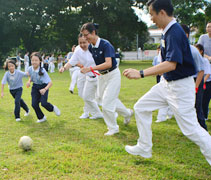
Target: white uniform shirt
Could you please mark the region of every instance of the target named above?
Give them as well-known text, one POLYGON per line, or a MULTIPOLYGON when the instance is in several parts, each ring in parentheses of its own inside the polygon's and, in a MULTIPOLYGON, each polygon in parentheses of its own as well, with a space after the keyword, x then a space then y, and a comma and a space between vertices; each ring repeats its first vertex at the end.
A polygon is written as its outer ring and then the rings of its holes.
MULTIPOLYGON (((194 63, 195 61, 196 69, 197 73, 194 75, 193 76, 195 79, 198 75, 198 72, 203 71, 205 71, 205 64, 204 66, 205 61, 204 61, 202 56, 196 47, 192 45, 190 45, 191 52, 193 57, 194 63)), ((205 72, 204 73, 205 75, 205 72)))
MULTIPOLYGON (((211 82, 211 75, 210 75, 206 82, 211 82)), ((211 69, 211 63, 210 65, 210 71, 211 69)))
MULTIPOLYGON (((69 64, 70 62, 71 66, 74 66, 79 63, 83 65, 85 67, 96 66, 96 65, 93 58, 91 53, 90 53, 88 49, 85 51, 78 45, 75 50, 69 61, 69 64)), ((85 74, 89 76, 93 76, 95 75, 91 72, 87 72, 89 73, 87 73, 85 74)))
POLYGON ((27 62, 29 62, 29 56, 27 55, 24 56, 24 61, 27 62))
POLYGON ((203 45, 204 49, 204 54, 209 55, 207 56, 211 56, 211 39, 208 34, 204 34, 200 36, 198 43, 199 44, 203 45))
POLYGON ((203 57, 204 63, 204 74, 206 75, 207 74, 211 74, 210 64, 208 59, 203 57))
POLYGON ((54 63, 54 57, 50 57, 49 60, 50 63, 54 63))

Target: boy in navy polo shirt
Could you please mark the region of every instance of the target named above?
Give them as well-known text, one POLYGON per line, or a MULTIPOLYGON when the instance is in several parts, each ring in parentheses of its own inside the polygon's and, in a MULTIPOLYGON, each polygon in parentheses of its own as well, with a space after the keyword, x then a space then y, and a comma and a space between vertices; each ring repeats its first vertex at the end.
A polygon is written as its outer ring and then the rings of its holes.
POLYGON ((210 165, 211 165, 211 137, 207 131, 200 126, 197 120, 196 111, 194 107, 195 103, 195 84, 192 75, 196 74, 195 65, 191 54, 189 42, 183 30, 173 17, 173 8, 171 0, 149 0, 148 5, 152 20, 158 27, 163 29, 161 44, 161 49, 162 63, 156 66, 140 71, 133 69, 127 69, 122 73, 130 79, 137 79, 152 75, 163 74, 163 78, 160 83, 157 84, 137 102, 134 107, 137 125, 139 133, 139 138, 136 146, 126 146, 125 148, 128 153, 135 155, 139 155, 145 158, 150 158, 152 155, 152 133, 151 129, 152 117, 152 111, 165 107, 169 105, 173 112, 180 128, 184 135, 199 146, 201 151, 210 165))

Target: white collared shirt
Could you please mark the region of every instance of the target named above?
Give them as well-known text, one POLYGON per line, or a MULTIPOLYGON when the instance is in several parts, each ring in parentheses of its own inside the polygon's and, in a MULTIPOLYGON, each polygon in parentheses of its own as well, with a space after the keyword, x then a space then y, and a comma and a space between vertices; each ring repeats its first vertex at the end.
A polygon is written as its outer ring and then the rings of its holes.
POLYGON ((91 44, 92 46, 92 48, 98 48, 100 43, 101 38, 99 36, 95 45, 91 44))
MULTIPOLYGON (((92 56, 92 55, 88 49, 85 51, 78 45, 75 49, 75 50, 73 54, 69 60, 69 64, 72 66, 74 66, 78 63, 82 64, 85 67, 91 67, 89 66, 93 67, 96 66, 95 62, 92 56)), ((85 74, 89 76, 94 76, 92 72, 88 72, 88 73, 85 74)))
POLYGON ((174 17, 173 20, 169 22, 169 23, 164 29, 162 33, 164 36, 165 34, 170 28, 170 27, 176 23, 177 23, 176 19, 174 17))

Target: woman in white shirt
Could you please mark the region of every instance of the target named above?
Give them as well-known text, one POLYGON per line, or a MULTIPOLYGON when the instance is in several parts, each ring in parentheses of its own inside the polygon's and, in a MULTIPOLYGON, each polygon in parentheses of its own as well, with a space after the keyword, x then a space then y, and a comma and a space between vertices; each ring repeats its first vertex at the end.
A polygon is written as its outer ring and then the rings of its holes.
MULTIPOLYGON (((99 108, 95 99, 95 96, 97 88, 97 79, 96 75, 91 72, 85 74, 79 73, 78 79, 77 83, 79 96, 83 99, 85 103, 84 110, 86 113, 87 111, 93 116, 89 118, 92 119, 103 118, 102 113, 99 108)), ((70 68, 77 65, 81 67, 85 67, 96 66, 91 53, 89 52, 88 47, 89 43, 88 42, 82 35, 83 34, 79 34, 78 41, 79 45, 76 48, 72 56, 68 62, 60 70, 61 73, 70 68)), ((88 118, 89 116, 85 117, 88 118)), ((81 117, 82 118, 83 114, 81 117)))

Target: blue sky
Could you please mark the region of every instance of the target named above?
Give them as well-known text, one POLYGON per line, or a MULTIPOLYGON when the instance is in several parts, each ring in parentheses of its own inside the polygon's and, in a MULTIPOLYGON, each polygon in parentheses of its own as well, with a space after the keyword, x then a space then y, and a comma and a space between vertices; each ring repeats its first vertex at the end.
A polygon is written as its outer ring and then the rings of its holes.
POLYGON ((148 27, 152 25, 153 23, 150 18, 150 16, 147 10, 146 9, 142 10, 138 8, 133 8, 138 17, 144 22, 146 23, 148 27))

